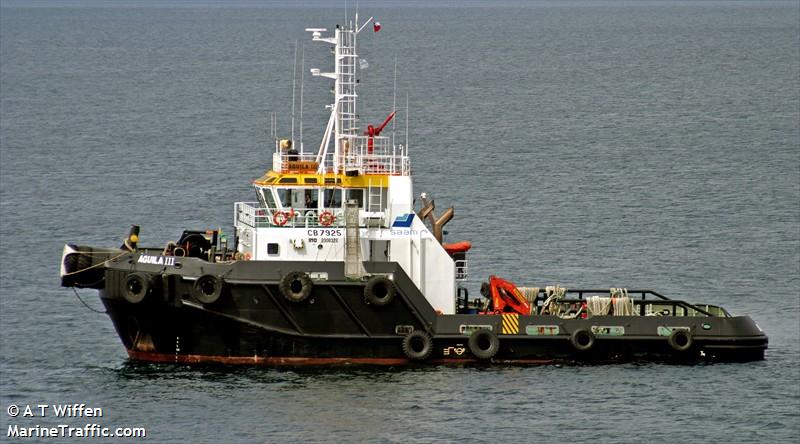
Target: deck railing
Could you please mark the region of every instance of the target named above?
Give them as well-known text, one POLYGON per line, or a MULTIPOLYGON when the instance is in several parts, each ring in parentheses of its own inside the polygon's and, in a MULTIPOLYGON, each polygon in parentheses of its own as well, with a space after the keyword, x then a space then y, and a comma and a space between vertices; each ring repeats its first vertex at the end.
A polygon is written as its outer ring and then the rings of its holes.
POLYGON ((461 260, 455 260, 456 280, 461 281, 465 281, 468 276, 468 261, 465 259, 461 260))
POLYGON ((273 154, 273 170, 280 173, 315 172, 337 173, 342 174, 355 172, 361 175, 375 175, 379 174, 407 176, 411 174, 410 167, 410 160, 402 146, 392 146, 388 137, 382 136, 348 136, 342 143, 338 156, 331 152, 322 157, 311 153, 298 153, 282 150, 278 146, 273 154))
POLYGON ((258 202, 236 202, 235 207, 234 223, 237 227, 240 223, 253 228, 277 227, 292 228, 339 228, 344 226, 344 214, 343 209, 336 209, 320 210, 316 208, 293 208, 285 210, 273 210, 262 207, 258 202), (321 216, 327 212, 331 216, 321 216))
MULTIPOLYGON (((715 317, 730 317, 730 314, 721 307, 704 304, 699 305, 680 300, 670 299, 652 290, 645 289, 643 290, 627 290, 628 295, 638 309, 640 315, 700 316, 715 317)), ((609 289, 567 289, 564 296, 560 303, 567 304, 584 302, 590 296, 612 297, 609 289), (574 295, 573 299, 567 296, 574 295)), ((538 302, 545 302, 545 290, 540 288, 538 302)))

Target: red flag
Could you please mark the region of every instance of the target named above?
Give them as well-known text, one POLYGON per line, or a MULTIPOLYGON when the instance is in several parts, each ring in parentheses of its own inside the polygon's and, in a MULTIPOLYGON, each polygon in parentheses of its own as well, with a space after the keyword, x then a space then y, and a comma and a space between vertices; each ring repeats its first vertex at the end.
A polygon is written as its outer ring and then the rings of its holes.
POLYGON ((374 32, 379 32, 381 29, 381 25, 379 22, 375 21, 373 25, 373 28, 374 32))

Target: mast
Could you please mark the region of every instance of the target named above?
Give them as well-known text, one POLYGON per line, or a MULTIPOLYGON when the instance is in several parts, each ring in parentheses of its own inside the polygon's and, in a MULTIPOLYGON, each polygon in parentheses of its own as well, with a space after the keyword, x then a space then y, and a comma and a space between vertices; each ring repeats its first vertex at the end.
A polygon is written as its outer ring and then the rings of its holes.
POLYGON ((333 37, 322 37, 322 32, 327 32, 326 28, 307 28, 306 31, 312 33, 312 41, 328 43, 334 45, 334 72, 321 72, 319 68, 310 69, 312 76, 319 76, 334 79, 334 102, 327 107, 331 110, 331 115, 322 140, 317 158, 319 165, 318 173, 325 173, 331 139, 333 135, 333 160, 332 165, 335 172, 339 173, 343 171, 344 155, 353 147, 354 139, 358 134, 358 130, 356 106, 357 98, 356 85, 356 68, 358 61, 358 56, 356 50, 356 36, 373 18, 371 17, 364 23, 359 26, 357 15, 356 22, 347 24, 343 26, 337 25, 334 31, 333 37))

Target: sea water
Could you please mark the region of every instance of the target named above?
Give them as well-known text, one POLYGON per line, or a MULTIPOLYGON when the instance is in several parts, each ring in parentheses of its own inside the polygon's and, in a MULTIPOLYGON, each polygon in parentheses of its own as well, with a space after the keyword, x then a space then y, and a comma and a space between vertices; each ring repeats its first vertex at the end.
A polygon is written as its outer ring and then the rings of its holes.
MULTIPOLYGON (((800 400, 800 156, 799 7, 796 1, 571 1, 367 2, 359 4, 361 21, 375 15, 383 30, 359 34, 359 53, 370 65, 360 75, 359 117, 362 125, 380 123, 396 107, 399 115, 384 132, 409 148, 416 191, 434 196, 438 212, 454 205, 456 218, 446 227, 448 241, 471 240, 468 288, 473 296, 491 273, 526 286, 651 288, 670 297, 724 306, 732 313, 750 315, 771 338, 764 362, 686 366, 654 364, 565 366, 282 369, 140 364, 129 361, 108 317, 88 310, 69 289, 59 287, 59 265, 63 243, 117 247, 131 224, 141 224, 141 244, 161 246, 186 229, 232 228, 233 202, 254 200, 250 182, 271 166, 270 114, 276 112, 280 137, 290 137, 295 45, 298 41, 294 135, 308 152, 319 148, 331 81, 309 76, 308 68, 332 69, 327 45, 311 43, 305 27, 332 27, 354 13, 354 2, 320 1, 283 6, 280 2, 186 1, 8 1, 0 5, 0 433, 8 443, 8 427, 69 427, 88 433, 95 427, 144 427, 149 442, 592 442, 798 442, 800 400), (40 404, 102 408, 101 419, 22 414, 40 404), (300 118, 300 61, 303 65, 302 123, 300 118)), ((78 291, 90 309, 102 309, 95 291, 78 291)), ((77 435, 47 442, 75 442, 77 435)))

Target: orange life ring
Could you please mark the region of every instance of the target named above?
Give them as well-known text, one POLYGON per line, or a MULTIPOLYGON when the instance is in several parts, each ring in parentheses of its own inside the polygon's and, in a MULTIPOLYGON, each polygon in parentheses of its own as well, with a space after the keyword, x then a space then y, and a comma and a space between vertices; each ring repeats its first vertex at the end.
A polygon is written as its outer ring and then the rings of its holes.
POLYGON ((319 216, 319 224, 326 227, 331 225, 335 222, 335 218, 334 214, 329 211, 323 211, 319 216))
POLYGON ((249 252, 244 254, 244 260, 247 261, 251 260, 251 254, 249 252))
POLYGON ((288 222, 289 218, 288 214, 286 212, 278 211, 276 212, 275 212, 273 216, 273 220, 274 224, 280 226, 284 226, 288 222))

